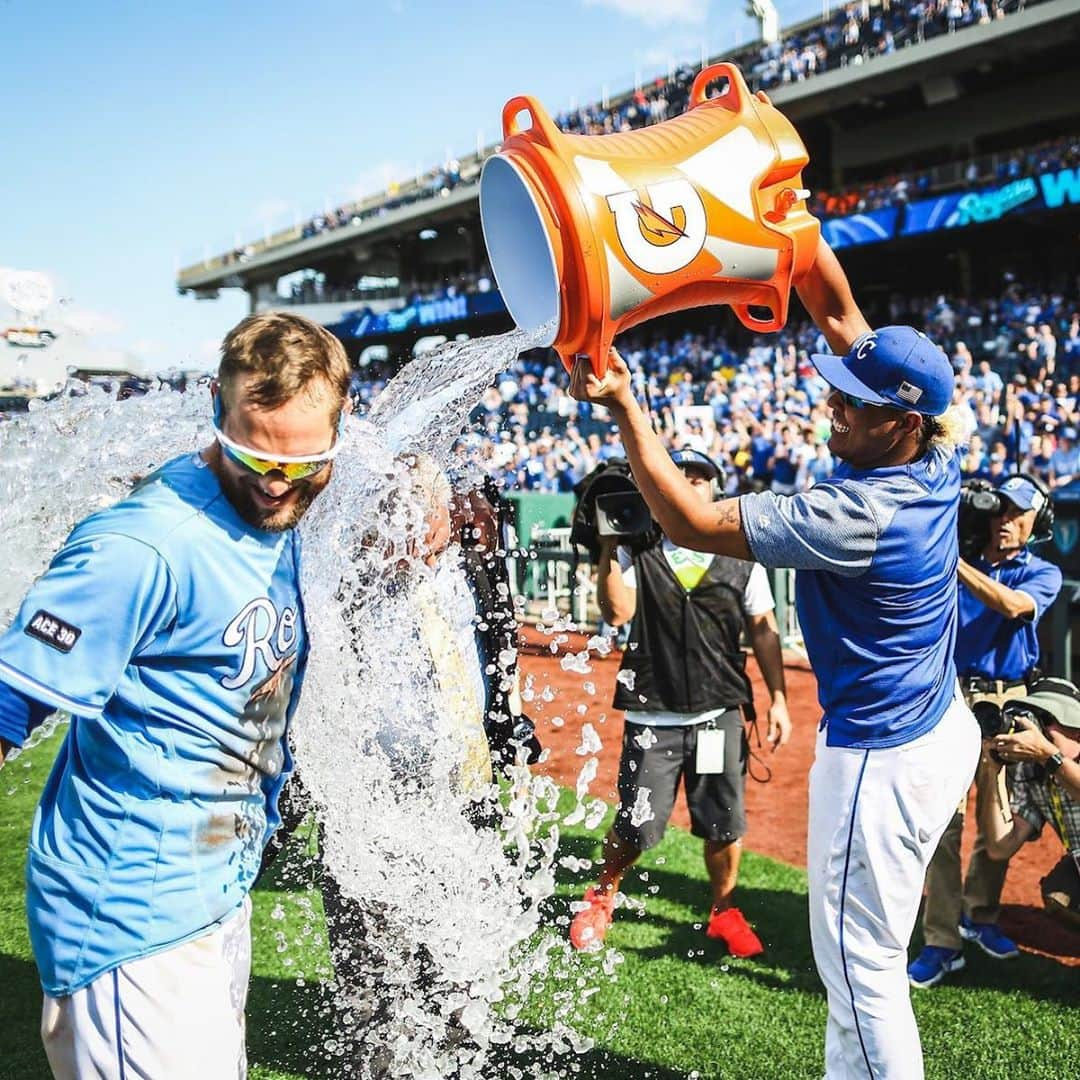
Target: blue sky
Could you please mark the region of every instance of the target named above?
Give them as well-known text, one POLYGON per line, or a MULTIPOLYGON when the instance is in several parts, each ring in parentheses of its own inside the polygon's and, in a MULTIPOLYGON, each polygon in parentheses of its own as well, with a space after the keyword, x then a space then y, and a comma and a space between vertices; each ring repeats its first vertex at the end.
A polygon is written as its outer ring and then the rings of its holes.
MULTIPOLYGON (((219 337, 246 312, 246 297, 236 289, 211 302, 176 296, 175 270, 182 265, 366 192, 441 162, 447 150, 461 156, 496 137, 502 103, 516 93, 532 93, 553 112, 632 86, 636 71, 647 77, 666 70, 669 58, 697 60, 703 43, 711 55, 758 37, 739 0, 545 0, 541 2, 454 0, 337 0, 157 3, 0 0, 4 150, 0 158, 0 268, 43 270, 54 279, 57 296, 46 321, 58 327, 73 361, 92 352, 101 359, 131 357, 146 367, 209 366, 219 337)), ((820 0, 778 0, 782 26, 821 10, 820 0)), ((0 325, 8 325, 13 312, 0 300, 0 325)))

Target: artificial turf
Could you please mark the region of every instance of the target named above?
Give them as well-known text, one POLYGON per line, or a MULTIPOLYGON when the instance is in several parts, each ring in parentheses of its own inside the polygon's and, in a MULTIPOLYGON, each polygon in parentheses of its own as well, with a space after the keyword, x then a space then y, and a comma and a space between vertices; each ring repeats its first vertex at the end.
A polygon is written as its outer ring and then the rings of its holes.
MULTIPOLYGON (((733 960, 702 935, 708 894, 699 840, 673 828, 627 877, 625 892, 644 903, 643 910, 620 909, 607 941, 620 954, 572 955, 563 943, 569 903, 590 879, 590 871, 560 871, 558 890, 547 906, 549 931, 542 945, 551 953, 546 979, 522 1006, 520 1025, 536 1030, 562 1020, 594 1042, 592 1048, 540 1061, 511 1055, 494 1072, 501 1076, 512 1063, 532 1078, 556 1069, 568 1077, 754 1080, 821 1077, 825 1000, 812 964, 806 919, 806 877, 798 869, 749 853, 744 856, 739 903, 768 945, 760 960, 733 960)), ((996 963, 969 947, 967 969, 941 986, 914 994, 929 1080, 1053 1080, 1080 1075, 1076 1038, 1080 989, 1079 971, 1027 953, 1011 963, 996 963)), ((343 1075, 324 1045, 334 1034, 320 989, 327 962, 318 891, 285 887, 301 841, 255 892, 253 976, 249 1001, 249 1061, 253 1080, 290 1080, 343 1075)), ((0 1028, 5 1034, 0 1077, 25 1080, 49 1077, 37 1034, 40 996, 24 923, 22 883, 26 836, 36 798, 59 738, 55 737, 0 769, 0 1028)), ((599 834, 564 828, 559 857, 594 858, 599 834)))

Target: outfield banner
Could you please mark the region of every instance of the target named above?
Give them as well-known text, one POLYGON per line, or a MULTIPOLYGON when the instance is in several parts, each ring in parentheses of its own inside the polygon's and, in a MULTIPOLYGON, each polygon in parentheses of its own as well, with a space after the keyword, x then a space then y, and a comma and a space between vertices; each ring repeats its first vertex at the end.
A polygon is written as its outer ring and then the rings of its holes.
POLYGON ((1017 179, 992 186, 958 191, 909 203, 902 207, 889 207, 822 221, 822 233, 833 248, 837 248, 879 242, 899 236, 909 236, 997 221, 1007 216, 1080 204, 1080 168, 1066 168, 1017 179))
POLYGON ((498 290, 493 290, 483 293, 471 293, 413 302, 401 308, 377 313, 366 307, 348 313, 337 323, 326 328, 342 339, 357 339, 391 335, 419 328, 437 327, 482 316, 504 314, 506 309, 498 290))
POLYGON ((833 249, 882 241, 893 238, 896 234, 899 211, 899 207, 886 207, 845 217, 829 219, 822 222, 822 234, 833 249))

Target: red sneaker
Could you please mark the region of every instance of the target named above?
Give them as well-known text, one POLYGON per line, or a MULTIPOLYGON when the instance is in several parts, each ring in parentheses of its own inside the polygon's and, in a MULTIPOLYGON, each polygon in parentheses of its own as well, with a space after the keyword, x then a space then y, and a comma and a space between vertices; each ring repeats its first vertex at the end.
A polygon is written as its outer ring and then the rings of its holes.
POLYGON ((739 909, 732 907, 722 911, 712 910, 706 932, 708 938, 721 940, 726 944, 731 955, 736 957, 747 958, 761 954, 765 950, 762 942, 747 922, 739 909))
POLYGON ((602 943, 613 918, 614 900, 614 893, 598 893, 595 888, 588 888, 582 899, 590 906, 577 912, 571 923, 569 933, 571 943, 576 950, 595 948, 602 943))

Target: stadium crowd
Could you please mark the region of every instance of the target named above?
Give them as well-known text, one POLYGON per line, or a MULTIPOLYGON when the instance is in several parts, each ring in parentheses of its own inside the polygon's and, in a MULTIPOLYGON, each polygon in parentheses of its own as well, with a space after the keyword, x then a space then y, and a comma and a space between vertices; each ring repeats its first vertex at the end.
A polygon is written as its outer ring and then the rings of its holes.
MULTIPOLYGON (((741 67, 752 88, 770 90, 852 64, 860 64, 945 33, 1000 19, 1044 0, 862 0, 838 6, 813 24, 797 26, 771 44, 754 43, 727 58, 741 67)), ((683 64, 637 87, 631 94, 567 110, 554 117, 557 125, 566 133, 601 134, 627 131, 663 121, 684 111, 698 67, 683 64)), ((300 227, 301 240, 380 216, 415 202, 446 197, 460 185, 478 182, 482 160, 475 156, 463 162, 453 158, 406 183, 392 183, 384 193, 317 214, 300 227)), ((248 244, 227 252, 222 258, 226 264, 249 262, 260 248, 276 243, 273 237, 262 245, 248 244)), ((286 241, 297 239, 290 231, 286 241)))
MULTIPOLYGON (((827 446, 830 429, 827 387, 809 363, 809 354, 824 349, 811 325, 793 323, 780 334, 757 338, 746 348, 721 335, 687 333, 677 337, 649 339, 627 336, 620 348, 634 372, 639 395, 651 408, 669 446, 703 449, 725 466, 729 493, 766 488, 783 493, 807 488, 830 475, 834 464, 827 446)), ((893 297, 885 321, 920 326, 948 351, 957 374, 957 397, 969 403, 973 435, 965 466, 967 477, 996 479, 1020 468, 1061 487, 1080 474, 1080 310, 1060 292, 1039 292, 1010 281, 998 298, 971 300, 940 296, 909 300, 893 297)), ((604 414, 569 397, 563 372, 549 352, 528 353, 487 392, 473 415, 473 430, 464 440, 471 455, 505 487, 546 493, 567 492, 600 462, 623 453, 619 438, 604 414)), ((377 394, 385 382, 367 379, 354 387, 361 406, 377 394)))
POLYGON ((841 191, 816 191, 808 207, 815 216, 829 218, 905 204, 949 187, 1006 183, 1047 172, 1080 166, 1080 135, 1067 135, 1025 148, 951 164, 947 167, 904 172, 841 191))

